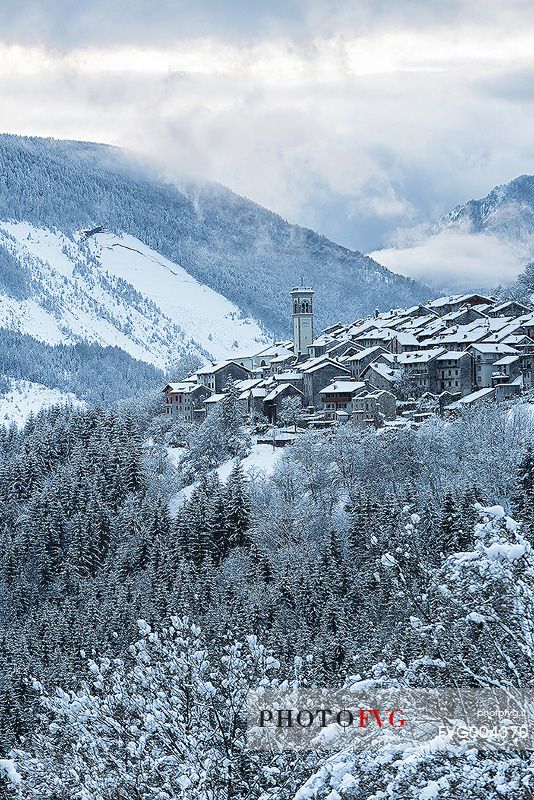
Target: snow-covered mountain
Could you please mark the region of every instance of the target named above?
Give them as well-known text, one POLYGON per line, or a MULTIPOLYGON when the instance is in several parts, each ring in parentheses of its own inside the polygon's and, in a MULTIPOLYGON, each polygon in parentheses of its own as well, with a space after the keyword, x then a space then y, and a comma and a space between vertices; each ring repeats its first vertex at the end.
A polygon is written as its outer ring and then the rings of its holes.
POLYGON ((90 233, 81 231, 69 236, 59 231, 34 226, 30 223, 1 221, 0 226, 0 245, 17 263, 27 278, 27 297, 0 294, 0 326, 18 330, 50 344, 73 343, 84 340, 119 347, 134 358, 164 368, 187 352, 202 358, 222 358, 235 351, 254 349, 268 340, 255 320, 244 318, 239 308, 218 293, 198 282, 179 265, 165 258, 133 236, 115 234, 101 230, 90 233))
POLYGON ((436 233, 445 229, 459 230, 474 234, 481 233, 491 233, 514 244, 526 243, 531 247, 534 236, 534 175, 523 175, 505 184, 495 187, 485 197, 457 206, 432 229, 436 233))
MULTIPOLYGON (((188 275, 234 303, 235 315, 257 320, 265 329, 278 335, 288 335, 288 292, 302 277, 317 290, 317 324, 319 328, 340 318, 351 319, 373 311, 375 307, 409 305, 428 298, 428 288, 394 274, 363 254, 345 249, 314 232, 288 223, 277 215, 219 185, 185 182, 178 186, 164 181, 155 172, 118 149, 96 144, 2 135, 0 139, 0 220, 31 223, 35 227, 55 230, 72 239, 81 231, 102 228, 114 234, 132 236, 157 254, 150 256, 161 261, 165 259, 184 269, 188 275)), ((219 317, 215 317, 212 326, 215 335, 219 317)))
POLYGON ((436 223, 400 232, 393 246, 370 254, 392 269, 427 281, 441 289, 457 289, 492 288, 498 284, 511 282, 534 257, 534 176, 523 175, 503 185, 495 187, 485 197, 459 205, 436 223))

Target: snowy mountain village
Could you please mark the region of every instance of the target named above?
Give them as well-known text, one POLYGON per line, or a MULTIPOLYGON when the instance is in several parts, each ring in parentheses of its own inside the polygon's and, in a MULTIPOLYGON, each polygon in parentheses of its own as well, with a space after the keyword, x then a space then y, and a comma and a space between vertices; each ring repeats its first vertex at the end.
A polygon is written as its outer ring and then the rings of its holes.
MULTIPOLYGON (((295 422, 294 428, 319 428, 347 422, 364 427, 398 427, 418 425, 436 412, 448 417, 469 406, 512 398, 534 387, 534 309, 516 301, 501 303, 479 294, 445 296, 415 307, 380 312, 347 325, 339 323, 330 326, 314 337, 314 289, 302 286, 291 290, 293 329, 293 340, 278 341, 254 353, 247 353, 205 366, 178 383, 169 383, 164 389, 166 413, 184 421, 202 420, 222 402, 230 389, 238 394, 244 419, 266 418, 270 424, 295 422)), ((278 439, 282 445, 292 439, 289 433, 278 439)))

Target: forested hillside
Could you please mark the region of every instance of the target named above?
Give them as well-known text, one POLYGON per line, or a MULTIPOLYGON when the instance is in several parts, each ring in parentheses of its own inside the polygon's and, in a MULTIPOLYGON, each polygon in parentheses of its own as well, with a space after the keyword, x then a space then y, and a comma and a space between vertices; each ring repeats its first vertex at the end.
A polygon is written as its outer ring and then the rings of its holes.
MULTIPOLYGON (((420 284, 392 273, 361 253, 349 251, 312 231, 288 223, 279 216, 219 185, 184 183, 180 188, 161 181, 156 175, 117 149, 95 144, 2 135, 0 139, 0 220, 20 220, 71 236, 79 230, 105 229, 118 234, 130 234, 186 270, 194 278, 225 296, 241 310, 278 335, 287 334, 287 291, 303 277, 318 291, 317 320, 319 329, 337 320, 356 318, 379 308, 408 306, 428 299, 432 292, 420 284)), ((24 292, 28 284, 27 275, 16 279, 16 292, 24 292)), ((3 283, 14 284, 9 258, 3 283)))
MULTIPOLYGON (((72 392, 82 400, 90 404, 110 405, 118 401, 138 395, 161 386, 164 376, 163 372, 148 364, 135 360, 118 347, 103 347, 97 344, 81 343, 73 345, 58 344, 51 346, 24 334, 0 328, 0 374, 15 379, 25 379, 67 392, 72 392)), ((0 386, 0 392, 8 389, 5 380, 0 386)), ((179 374, 182 368, 178 362, 176 368, 179 374)))
POLYGON ((413 753, 400 749, 395 760, 379 737, 365 753, 321 754, 259 753, 246 749, 240 705, 248 687, 287 679, 303 686, 342 686, 351 676, 397 686, 531 687, 534 663, 532 589, 534 561, 529 541, 534 528, 532 418, 528 404, 472 410, 452 424, 436 420, 417 429, 378 435, 342 425, 333 435, 305 433, 280 458, 272 475, 244 473, 238 458, 247 451, 248 439, 228 405, 197 428, 178 431, 189 445, 189 458, 170 462, 164 441, 175 436, 147 405, 113 410, 50 409, 29 420, 23 430, 0 430, 0 552, 0 713, 2 746, 9 759, 1 763, 16 796, 42 800, 62 797, 220 800, 391 797, 401 800, 437 797, 476 800, 499 796, 520 800, 531 797, 532 766, 529 751, 477 751, 448 741, 413 753), (236 460, 225 484, 201 456, 207 452, 236 460), (194 476, 196 484, 173 517, 169 501, 194 476), (433 782, 448 791, 431 795, 433 782), (520 529, 497 503, 522 523, 520 529), (227 452, 216 449, 222 437, 227 452))

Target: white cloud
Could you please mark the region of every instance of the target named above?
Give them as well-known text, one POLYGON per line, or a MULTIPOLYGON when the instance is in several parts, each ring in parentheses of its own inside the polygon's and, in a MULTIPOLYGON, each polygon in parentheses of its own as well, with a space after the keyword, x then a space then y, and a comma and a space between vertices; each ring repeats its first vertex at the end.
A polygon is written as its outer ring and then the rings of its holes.
POLYGON ((411 247, 403 248, 388 248, 369 254, 382 264, 399 273, 422 281, 444 290, 493 289, 500 283, 511 282, 522 270, 529 259, 529 252, 532 252, 532 244, 525 243, 521 248, 512 246, 496 236, 482 233, 478 234, 454 230, 444 230, 411 247))
MULTIPOLYGON (((67 0, 25 3, 19 11, 7 0, 0 13, 0 104, 3 130, 16 133, 96 140, 124 146, 156 161, 166 176, 176 178, 184 173, 221 182, 296 221, 316 229, 349 246, 365 249, 378 246, 397 227, 439 217, 457 203, 486 194, 491 187, 533 169, 534 104, 524 101, 528 75, 534 70, 534 24, 525 2, 487 3, 478 12, 476 3, 361 2, 248 4, 241 15, 238 3, 164 2, 159 19, 142 0, 133 0, 125 16, 120 5, 96 0, 81 11, 69 11, 67 0)), ((446 276, 455 271, 441 259, 425 263, 446 276)), ((488 247, 485 258, 497 257, 504 266, 503 253, 488 247)), ((451 251, 460 257, 459 240, 451 251)))

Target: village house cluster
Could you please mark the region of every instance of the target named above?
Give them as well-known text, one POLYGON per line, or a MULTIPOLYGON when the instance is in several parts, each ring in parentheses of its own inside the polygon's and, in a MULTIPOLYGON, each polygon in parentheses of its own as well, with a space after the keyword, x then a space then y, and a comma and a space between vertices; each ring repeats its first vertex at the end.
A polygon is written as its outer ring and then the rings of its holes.
POLYGON ((377 309, 374 314, 346 325, 339 323, 332 325, 314 338, 313 323, 314 290, 302 286, 291 290, 293 325, 293 340, 278 341, 253 353, 235 355, 227 360, 205 366, 180 383, 170 383, 164 388, 166 412, 186 421, 201 420, 223 401, 230 382, 238 392, 244 418, 261 414, 273 424, 280 420, 285 398, 297 398, 292 405, 303 407, 298 417, 301 425, 320 426, 349 421, 361 426, 394 426, 410 420, 421 421, 429 415, 429 407, 446 415, 454 413, 463 406, 512 397, 534 386, 534 309, 515 301, 497 303, 494 299, 477 294, 456 295, 438 298, 423 305, 381 312, 377 309))

